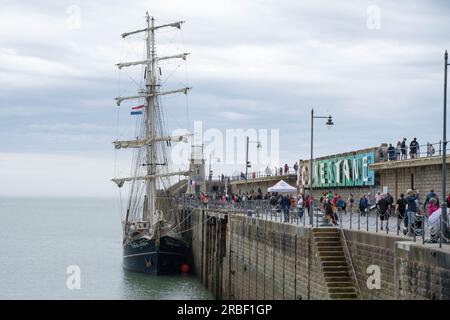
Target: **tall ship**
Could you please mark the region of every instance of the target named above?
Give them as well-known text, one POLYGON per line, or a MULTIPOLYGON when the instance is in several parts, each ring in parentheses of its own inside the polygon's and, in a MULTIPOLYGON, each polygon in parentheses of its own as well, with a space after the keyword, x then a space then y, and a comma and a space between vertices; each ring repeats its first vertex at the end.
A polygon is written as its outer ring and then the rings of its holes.
POLYGON ((189 171, 182 171, 170 172, 170 161, 168 154, 172 142, 186 142, 189 135, 171 136, 167 135, 161 96, 179 93, 187 94, 189 87, 169 90, 161 90, 161 74, 159 66, 160 61, 171 59, 186 59, 188 54, 184 53, 167 56, 158 56, 156 52, 156 43, 155 33, 159 30, 165 28, 180 28, 183 21, 159 25, 155 25, 155 19, 147 13, 145 28, 122 34, 122 38, 137 34, 145 34, 145 54, 141 61, 124 62, 116 64, 119 69, 140 65, 143 70, 141 87, 137 89, 137 94, 130 96, 119 96, 115 98, 118 106, 130 99, 134 105, 131 109, 131 114, 140 117, 136 123, 136 138, 132 140, 121 141, 117 140, 113 142, 116 149, 133 149, 131 176, 127 177, 117 177, 112 179, 120 189, 127 183, 128 193, 125 205, 120 207, 127 209, 122 213, 123 239, 123 267, 127 270, 156 275, 179 273, 182 264, 186 262, 187 246, 181 236, 179 228, 180 224, 175 204, 172 204, 169 192, 171 177, 178 176, 189 176, 189 171))

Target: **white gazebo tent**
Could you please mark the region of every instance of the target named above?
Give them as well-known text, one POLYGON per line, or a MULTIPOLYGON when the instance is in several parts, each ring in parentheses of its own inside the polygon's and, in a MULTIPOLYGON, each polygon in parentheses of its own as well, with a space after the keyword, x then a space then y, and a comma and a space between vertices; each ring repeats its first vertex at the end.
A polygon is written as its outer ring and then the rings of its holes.
POLYGON ((273 186, 268 188, 267 191, 270 192, 276 192, 283 193, 292 192, 296 192, 297 190, 297 188, 290 185, 283 180, 281 180, 273 186))

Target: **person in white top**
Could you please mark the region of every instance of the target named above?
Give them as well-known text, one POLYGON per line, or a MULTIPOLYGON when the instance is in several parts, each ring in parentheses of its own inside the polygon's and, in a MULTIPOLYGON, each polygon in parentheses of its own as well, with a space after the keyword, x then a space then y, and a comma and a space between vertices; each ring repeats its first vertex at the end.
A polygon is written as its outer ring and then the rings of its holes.
POLYGON ((304 203, 302 194, 300 194, 298 195, 297 206, 296 204, 297 210, 297 214, 298 220, 301 220, 303 216, 304 210, 304 208, 303 203, 304 203))

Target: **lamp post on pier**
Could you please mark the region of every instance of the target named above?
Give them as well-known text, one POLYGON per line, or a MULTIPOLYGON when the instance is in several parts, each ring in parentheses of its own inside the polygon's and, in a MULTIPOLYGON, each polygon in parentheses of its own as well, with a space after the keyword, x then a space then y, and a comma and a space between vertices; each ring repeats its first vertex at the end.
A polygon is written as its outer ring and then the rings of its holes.
POLYGON ((249 158, 249 144, 252 143, 256 143, 257 145, 257 149, 259 149, 262 147, 260 141, 251 141, 249 140, 249 136, 246 136, 246 163, 245 174, 246 188, 246 192, 248 192, 247 187, 248 181, 248 168, 251 167, 251 164, 248 158, 249 158))
POLYGON ((441 228, 441 233, 440 237, 445 243, 449 239, 448 220, 447 214, 446 189, 446 150, 447 146, 446 133, 447 104, 447 74, 449 64, 448 61, 448 53, 446 49, 444 57, 444 65, 445 69, 444 76, 444 89, 443 122, 443 132, 442 165, 442 192, 441 215, 441 221, 442 219, 441 228))
POLYGON ((327 126, 331 126, 334 125, 331 115, 327 116, 314 116, 314 111, 315 110, 311 109, 311 140, 310 161, 310 165, 309 172, 310 176, 309 181, 309 186, 310 192, 309 199, 309 208, 308 212, 311 226, 313 226, 313 207, 314 209, 313 200, 313 129, 314 119, 320 118, 323 119, 328 119, 326 123, 327 126))
POLYGON ((211 191, 212 176, 212 172, 211 165, 212 160, 217 160, 217 164, 218 163, 220 162, 220 158, 218 156, 217 158, 213 157, 212 156, 212 152, 209 157, 209 180, 208 178, 209 182, 209 187, 208 189, 210 193, 211 191))

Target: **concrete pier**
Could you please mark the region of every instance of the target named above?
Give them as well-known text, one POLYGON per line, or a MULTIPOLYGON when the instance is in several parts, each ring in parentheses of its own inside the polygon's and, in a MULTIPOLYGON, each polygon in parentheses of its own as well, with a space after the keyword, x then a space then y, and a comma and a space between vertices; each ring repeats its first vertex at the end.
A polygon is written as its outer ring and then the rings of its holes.
POLYGON ((332 228, 313 228, 233 214, 228 214, 223 210, 196 209, 192 214, 190 220, 194 270, 207 289, 218 299, 287 299, 291 300, 304 299, 450 299, 450 250, 445 244, 441 250, 436 245, 415 243, 404 238, 380 233, 332 228))

